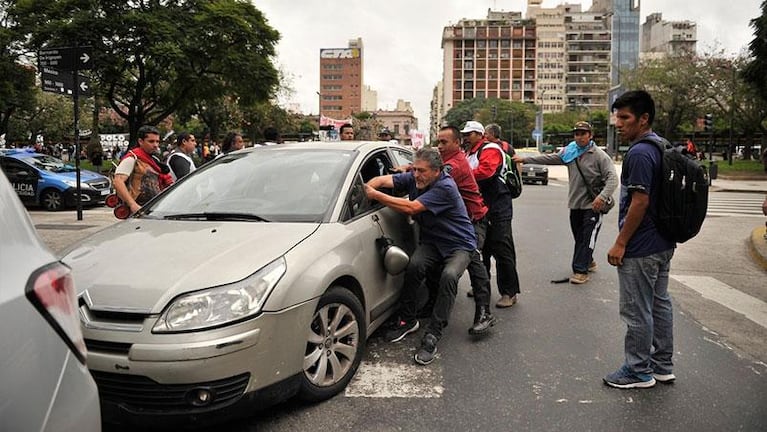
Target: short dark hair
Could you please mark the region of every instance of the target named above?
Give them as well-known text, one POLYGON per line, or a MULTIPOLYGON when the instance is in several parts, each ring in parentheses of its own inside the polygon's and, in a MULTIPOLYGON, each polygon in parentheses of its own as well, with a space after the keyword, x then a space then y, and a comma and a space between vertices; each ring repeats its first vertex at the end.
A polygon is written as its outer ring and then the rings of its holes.
POLYGON ((439 152, 436 148, 432 147, 424 147, 416 151, 414 158, 416 160, 422 160, 428 163, 431 169, 440 170, 443 164, 443 161, 439 152))
POLYGON ((179 133, 177 137, 176 144, 178 146, 182 144, 185 141, 192 135, 190 132, 185 131, 180 133, 179 133))
POLYGON ((271 142, 278 142, 280 138, 280 135, 278 131, 275 127, 268 127, 263 130, 264 139, 271 142))
POLYGON ((495 138, 500 139, 501 137, 501 128, 498 124, 494 123, 492 123, 485 126, 485 133, 491 135, 495 138))
POLYGON ((139 139, 144 139, 147 135, 151 134, 155 134, 159 136, 160 134, 159 130, 155 127, 150 125, 143 125, 145 126, 141 126, 138 130, 137 135, 139 139))
POLYGON ((345 128, 350 128, 353 130, 354 130, 353 125, 349 123, 345 123, 339 128, 339 132, 342 133, 345 128))
POLYGON ((241 134, 236 132, 229 132, 225 137, 223 142, 222 145, 221 151, 224 153, 228 153, 232 151, 232 148, 236 137, 241 137, 241 134))
POLYGON ((445 126, 440 128, 439 132, 446 131, 450 131, 453 138, 455 140, 461 141, 462 139, 462 135, 460 131, 461 130, 454 126, 445 126))
POLYGON ((624 93, 613 102, 611 109, 614 110, 626 108, 638 118, 639 117, 646 113, 648 114, 648 126, 651 126, 654 120, 655 112, 655 105, 654 101, 649 93, 643 90, 632 90, 624 93))

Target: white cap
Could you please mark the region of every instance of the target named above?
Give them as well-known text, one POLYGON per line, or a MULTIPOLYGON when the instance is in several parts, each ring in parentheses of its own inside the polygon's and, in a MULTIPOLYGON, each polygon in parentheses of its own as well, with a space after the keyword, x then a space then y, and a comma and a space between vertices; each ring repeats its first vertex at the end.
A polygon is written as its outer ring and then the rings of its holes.
POLYGON ((463 133, 477 132, 481 134, 485 134, 485 129, 483 125, 479 122, 475 121, 468 121, 460 132, 463 133))

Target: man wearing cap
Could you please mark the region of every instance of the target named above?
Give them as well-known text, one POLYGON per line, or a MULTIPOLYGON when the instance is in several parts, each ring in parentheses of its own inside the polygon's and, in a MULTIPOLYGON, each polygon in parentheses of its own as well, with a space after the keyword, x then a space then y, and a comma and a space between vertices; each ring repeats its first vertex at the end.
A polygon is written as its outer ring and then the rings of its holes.
POLYGON ((381 141, 390 141, 392 140, 392 136, 390 130, 385 127, 380 130, 380 131, 378 135, 378 140, 381 141))
MULTIPOLYGON (((461 131, 468 148, 467 158, 473 174, 485 203, 489 209, 487 214, 488 226, 485 241, 482 252, 484 256, 495 256, 497 275, 497 283, 501 298, 495 305, 499 308, 505 308, 513 306, 518 300, 517 295, 520 291, 518 274, 516 268, 516 257, 511 224, 513 215, 513 208, 511 195, 504 181, 500 176, 505 157, 504 151, 498 144, 489 142, 484 137, 485 131, 484 126, 476 121, 468 121, 461 131)), ((489 261, 485 261, 485 265, 489 267, 489 261)), ((486 269, 490 275, 490 268, 486 269)))
POLYGON ((573 129, 575 139, 557 153, 523 157, 517 154, 513 158, 515 162, 555 165, 566 165, 568 169, 569 190, 568 197, 568 206, 570 210, 570 224, 575 243, 572 260, 572 276, 561 281, 575 284, 582 284, 588 282, 590 278, 588 273, 596 270, 597 265, 593 258, 594 249, 602 222, 603 215, 612 207, 613 193, 619 184, 615 168, 609 156, 595 144, 592 138, 592 127, 588 122, 578 121, 573 129))

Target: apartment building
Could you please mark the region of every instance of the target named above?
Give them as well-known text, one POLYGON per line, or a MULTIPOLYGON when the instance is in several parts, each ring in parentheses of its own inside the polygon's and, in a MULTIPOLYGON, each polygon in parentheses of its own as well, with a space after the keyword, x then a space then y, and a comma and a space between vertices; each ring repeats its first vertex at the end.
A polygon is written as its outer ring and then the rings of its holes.
POLYGON ((434 87, 430 107, 430 126, 429 130, 430 142, 434 142, 437 138, 439 130, 443 125, 442 120, 445 114, 443 111, 443 94, 444 96, 443 82, 439 81, 434 87))
POLYGON ((320 100, 320 115, 334 119, 347 119, 354 113, 362 112, 363 76, 363 45, 361 37, 349 41, 347 48, 324 48, 320 50, 320 88, 318 92, 320 100))
POLYGON ((567 63, 565 75, 566 87, 566 105, 576 108, 582 107, 588 110, 605 109, 607 102, 607 92, 610 86, 611 55, 611 33, 606 22, 605 15, 599 12, 582 12, 576 9, 565 13, 565 20, 567 63))
POLYGON ((695 22, 687 20, 679 21, 663 21, 661 13, 654 13, 646 16, 646 21, 642 24, 640 49, 642 55, 648 53, 664 55, 679 55, 687 53, 695 53, 697 40, 697 26, 695 22))
POLYGON ((492 98, 528 102, 536 102, 536 28, 533 20, 523 19, 521 12, 497 12, 489 10, 487 19, 462 19, 458 23, 444 27, 442 40, 443 56, 443 91, 442 112, 447 113, 457 102, 474 98, 492 98))

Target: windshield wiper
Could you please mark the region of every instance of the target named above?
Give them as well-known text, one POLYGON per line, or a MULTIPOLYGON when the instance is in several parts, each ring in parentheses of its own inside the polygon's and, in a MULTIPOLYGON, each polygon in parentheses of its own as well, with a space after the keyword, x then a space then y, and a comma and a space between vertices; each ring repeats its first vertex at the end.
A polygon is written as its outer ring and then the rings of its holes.
POLYGON ((164 216, 164 219, 173 220, 186 220, 193 219, 213 221, 255 221, 268 222, 270 221, 258 215, 247 213, 212 212, 203 212, 201 213, 196 213, 174 214, 164 216))

